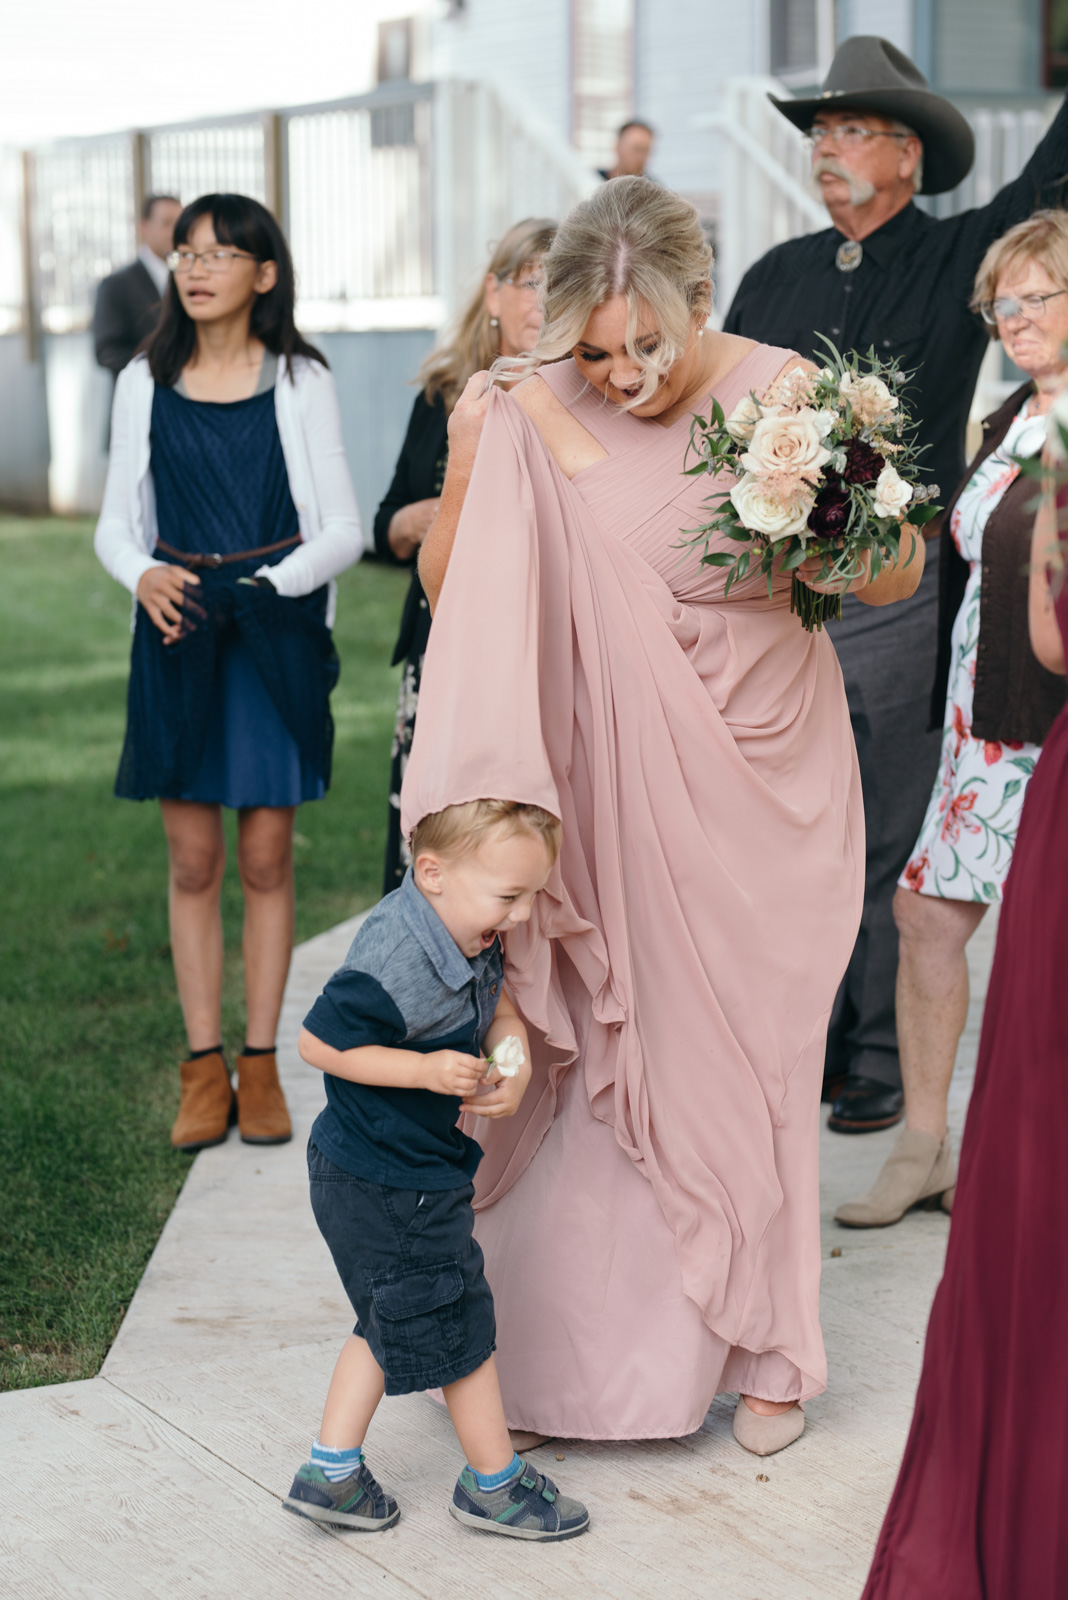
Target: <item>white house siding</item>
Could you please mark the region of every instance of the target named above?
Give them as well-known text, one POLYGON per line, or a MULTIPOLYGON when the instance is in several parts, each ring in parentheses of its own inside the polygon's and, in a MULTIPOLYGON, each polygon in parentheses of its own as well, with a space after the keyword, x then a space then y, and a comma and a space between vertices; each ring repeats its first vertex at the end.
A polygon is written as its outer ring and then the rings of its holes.
POLYGON ((460 12, 433 22, 431 36, 431 76, 451 75, 492 81, 506 93, 511 89, 519 99, 566 140, 570 135, 570 0, 485 0, 468 0, 460 12))
MULTIPOLYGON (((839 0, 837 11, 837 28, 839 40, 854 35, 875 35, 888 40, 908 55, 913 56, 913 14, 914 0, 839 0)), ((962 0, 962 7, 968 4, 968 0, 962 0)))
POLYGON ((1032 92, 1039 84, 1038 46, 1041 14, 1038 0, 939 0, 931 14, 932 75, 939 89, 948 94, 1032 92))
POLYGON ((674 0, 670 6, 659 0, 637 0, 635 40, 635 105, 637 114, 651 122, 659 134, 651 167, 661 181, 697 199, 712 194, 718 187, 718 147, 721 136, 692 128, 693 117, 719 109, 720 87, 727 78, 767 72, 767 7, 758 0, 744 0, 735 6, 719 0, 711 8, 706 0, 674 0))

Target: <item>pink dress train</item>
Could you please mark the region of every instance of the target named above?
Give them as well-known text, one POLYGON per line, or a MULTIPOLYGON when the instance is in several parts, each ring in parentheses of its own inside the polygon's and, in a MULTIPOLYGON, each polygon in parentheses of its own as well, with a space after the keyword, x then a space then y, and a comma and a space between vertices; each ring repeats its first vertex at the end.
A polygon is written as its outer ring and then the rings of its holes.
MULTIPOLYGON (((477 1180, 477 1226, 497 1307, 499 1368, 509 1424, 569 1438, 671 1437, 696 1430, 717 1392, 739 1390, 773 1400, 807 1398, 826 1386, 819 1317, 818 1112, 827 1017, 859 923, 864 842, 859 780, 841 676, 830 638, 806 634, 789 609, 789 580, 749 579, 723 600, 723 574, 678 545, 698 520, 709 480, 682 476, 689 417, 668 428, 607 405, 567 361, 539 374, 608 454, 567 480, 519 404, 494 392, 430 638, 415 737, 402 795, 403 828, 448 804, 485 796, 537 802, 563 818, 563 853, 528 925, 507 938, 508 987, 532 1032, 535 1077, 514 1120, 470 1125, 486 1152, 477 1180)), ((790 352, 758 345, 727 375, 715 394, 728 413, 743 394, 771 382, 790 352)))

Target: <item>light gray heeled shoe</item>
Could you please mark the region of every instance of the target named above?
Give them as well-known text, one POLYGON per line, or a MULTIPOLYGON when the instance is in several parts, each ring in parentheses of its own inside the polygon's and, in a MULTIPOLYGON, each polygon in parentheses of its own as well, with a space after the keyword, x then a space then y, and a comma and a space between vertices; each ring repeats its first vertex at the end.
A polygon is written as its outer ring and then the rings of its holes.
POLYGON ((956 1166, 948 1133, 941 1141, 931 1134, 906 1128, 901 1131, 872 1188, 866 1196, 840 1206, 834 1215, 837 1222, 844 1226, 860 1228, 889 1226, 896 1223, 914 1206, 928 1201, 937 1206, 941 1196, 946 1210, 950 1210, 957 1177, 956 1166))
POLYGON ((734 1416, 733 1431, 737 1442, 749 1452, 759 1456, 767 1456, 779 1452, 797 1440, 804 1431, 805 1417, 801 1402, 797 1403, 789 1410, 774 1415, 762 1415, 755 1412, 747 1405, 743 1397, 739 1396, 734 1416))
POLYGON ((551 1436, 541 1434, 533 1431, 509 1429, 509 1435, 512 1446, 516 1453, 521 1454, 531 1451, 551 1442, 551 1436))

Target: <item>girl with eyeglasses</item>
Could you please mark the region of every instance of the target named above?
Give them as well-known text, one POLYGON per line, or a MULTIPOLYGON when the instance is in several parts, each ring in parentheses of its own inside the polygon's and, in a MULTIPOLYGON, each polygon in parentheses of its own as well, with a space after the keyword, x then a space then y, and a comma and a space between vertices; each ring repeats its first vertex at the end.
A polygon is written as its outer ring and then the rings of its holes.
POLYGON ((104 567, 135 596, 127 728, 115 791, 120 798, 159 799, 168 846, 171 949, 190 1050, 181 1064, 181 1103, 170 1142, 188 1152, 223 1141, 235 1119, 245 1142, 271 1145, 291 1138, 291 1126, 276 1067, 275 1036, 292 946, 294 910, 292 839, 296 806, 322 797, 329 785, 333 731, 328 699, 339 669, 331 635, 335 578, 362 554, 359 515, 344 453, 335 387, 323 357, 294 327, 294 273, 284 235, 269 211, 248 196, 210 193, 184 208, 178 220, 160 323, 116 384, 107 486, 94 546, 104 567), (244 897, 246 1033, 234 1090, 221 1042, 223 945, 219 903, 225 863, 222 806, 237 810, 238 866, 244 897))

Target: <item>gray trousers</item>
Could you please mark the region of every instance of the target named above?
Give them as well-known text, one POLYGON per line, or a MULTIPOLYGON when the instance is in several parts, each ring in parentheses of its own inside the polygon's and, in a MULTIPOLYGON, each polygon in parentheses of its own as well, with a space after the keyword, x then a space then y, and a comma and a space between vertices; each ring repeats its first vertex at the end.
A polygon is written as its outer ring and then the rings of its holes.
POLYGON ((918 837, 938 767, 942 734, 926 731, 935 668, 938 576, 937 542, 931 543, 921 584, 913 598, 884 608, 866 606, 853 596, 844 598, 842 620, 829 628, 842 667, 861 773, 867 836, 865 896, 859 937, 834 1005, 827 1043, 826 1072, 829 1077, 845 1072, 895 1086, 901 1083, 895 1020, 895 988, 899 943, 891 909, 896 883, 918 837))

